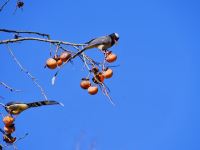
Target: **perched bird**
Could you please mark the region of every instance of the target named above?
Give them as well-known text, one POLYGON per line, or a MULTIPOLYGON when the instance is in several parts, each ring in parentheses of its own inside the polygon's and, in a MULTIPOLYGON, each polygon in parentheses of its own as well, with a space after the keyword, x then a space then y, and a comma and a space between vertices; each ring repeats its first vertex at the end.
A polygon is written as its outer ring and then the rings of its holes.
POLYGON ((119 38, 119 36, 117 33, 113 33, 109 35, 96 38, 93 39, 86 43, 84 44, 89 44, 85 46, 84 49, 84 50, 93 48, 97 48, 103 51, 104 51, 111 47, 118 42, 119 38))
POLYGON ((17 115, 24 111, 25 110, 29 108, 35 107, 39 107, 45 105, 54 105, 58 104, 62 106, 64 106, 63 104, 56 101, 50 100, 46 100, 44 101, 39 101, 30 103, 14 102, 10 102, 5 105, 0 103, 0 105, 2 105, 9 114, 13 115, 17 115))

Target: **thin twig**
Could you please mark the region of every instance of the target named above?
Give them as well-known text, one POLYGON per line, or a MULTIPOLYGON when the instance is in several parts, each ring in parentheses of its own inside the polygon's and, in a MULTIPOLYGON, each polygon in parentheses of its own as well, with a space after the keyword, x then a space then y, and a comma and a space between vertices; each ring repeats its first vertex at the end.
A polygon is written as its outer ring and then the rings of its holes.
POLYGON ((22 90, 17 90, 9 86, 3 82, 0 82, 0 86, 1 85, 6 88, 10 90, 12 92, 18 92, 22 90))
POLYGON ((15 56, 10 47, 7 45, 8 50, 10 54, 16 63, 20 68, 22 72, 26 73, 28 76, 34 83, 39 89, 40 90, 42 95, 43 95, 46 100, 48 99, 43 88, 42 87, 37 81, 35 77, 28 71, 24 68, 15 56))
POLYGON ((0 13, 3 9, 7 4, 10 0, 7 0, 0 8, 0 13))
POLYGON ((23 139, 27 136, 28 136, 28 133, 25 133, 24 136, 21 137, 17 139, 14 143, 15 143, 23 139))
POLYGON ((106 96, 108 97, 110 103, 114 106, 116 105, 113 101, 110 95, 109 94, 109 88, 108 90, 106 86, 103 82, 100 86, 101 87, 102 85, 102 91, 105 95, 106 96))
POLYGON ((93 141, 90 145, 89 150, 95 150, 96 148, 96 141, 93 141))
MULTIPOLYGON (((83 59, 82 59, 84 63, 84 64, 89 71, 90 71, 90 69, 87 63, 86 56, 84 53, 85 52, 81 53, 82 57, 81 58, 83 57, 83 59)), ((80 49, 76 46, 72 46, 77 50, 78 50, 79 53, 80 49)))
POLYGON ((20 34, 20 33, 25 34, 34 34, 39 35, 45 37, 45 36, 49 39, 50 39, 50 35, 48 34, 38 32, 30 31, 20 31, 5 29, 0 29, 0 32, 15 33, 20 34))

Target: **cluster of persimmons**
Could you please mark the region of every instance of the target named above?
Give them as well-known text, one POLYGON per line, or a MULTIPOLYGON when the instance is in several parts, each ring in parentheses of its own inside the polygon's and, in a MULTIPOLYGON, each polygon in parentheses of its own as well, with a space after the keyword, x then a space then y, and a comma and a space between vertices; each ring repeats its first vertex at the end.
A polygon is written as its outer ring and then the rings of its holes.
POLYGON ((16 141, 16 137, 13 137, 12 134, 15 130, 15 126, 14 122, 15 120, 12 116, 8 115, 3 118, 4 127, 3 132, 4 130, 3 139, 6 143, 11 144, 15 142, 16 141))
MULTIPOLYGON (((100 85, 104 82, 104 78, 105 79, 111 78, 113 74, 113 70, 111 68, 107 67, 105 67, 100 70, 98 66, 93 66, 90 71, 93 75, 91 79, 89 77, 85 78, 82 78, 80 85, 82 89, 87 89, 89 94, 94 95, 98 92, 98 86, 96 85, 100 85)), ((69 61, 71 57, 71 53, 66 51, 62 53, 60 54, 62 55, 57 55, 52 58, 47 59, 46 64, 47 67, 51 69, 54 69, 60 66, 64 63, 68 62, 68 59, 69 61)), ((107 51, 105 54, 105 60, 107 63, 111 63, 115 61, 116 61, 117 57, 118 56, 110 51, 107 51)))

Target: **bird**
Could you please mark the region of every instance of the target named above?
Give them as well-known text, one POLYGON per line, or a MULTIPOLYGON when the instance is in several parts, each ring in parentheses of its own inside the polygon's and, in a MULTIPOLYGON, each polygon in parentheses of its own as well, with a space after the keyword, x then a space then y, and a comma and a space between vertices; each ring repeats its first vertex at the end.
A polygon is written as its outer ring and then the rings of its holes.
POLYGON ((117 33, 112 33, 112 34, 95 38, 85 43, 86 44, 88 44, 82 49, 87 50, 85 49, 97 48, 101 50, 101 51, 105 51, 109 48, 116 44, 117 44, 117 43, 119 39, 119 34, 117 33))
POLYGON ((59 104, 57 105, 65 106, 61 103, 53 100, 45 100, 41 101, 38 101, 29 103, 17 102, 8 102, 8 103, 4 105, 5 104, 0 103, 0 105, 2 105, 9 114, 14 115, 18 115, 25 110, 33 107, 38 107, 46 105, 54 105, 59 104))

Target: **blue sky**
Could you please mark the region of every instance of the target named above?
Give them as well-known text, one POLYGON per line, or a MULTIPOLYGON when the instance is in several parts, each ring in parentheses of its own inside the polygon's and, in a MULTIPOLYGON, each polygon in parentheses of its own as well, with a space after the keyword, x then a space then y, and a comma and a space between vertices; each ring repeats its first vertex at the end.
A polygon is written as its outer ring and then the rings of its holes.
MULTIPOLYGON (((200 149, 199 138, 200 132, 199 105, 200 73, 199 66, 200 46, 199 42, 200 36, 199 1, 195 0, 188 1, 172 0, 163 1, 155 0, 150 1, 146 0, 134 1, 128 0, 120 1, 108 0, 94 1, 90 0, 80 1, 76 0, 60 1, 26 1, 23 11, 18 10, 15 15, 12 14, 15 8, 15 2, 11 1, 0 15, 0 27, 18 30, 28 30, 49 33, 52 39, 81 43, 88 41, 92 38, 116 32, 120 33, 120 40, 118 45, 113 47, 112 51, 119 55, 116 64, 121 66, 114 68, 114 75, 112 79, 105 81, 111 90, 111 94, 117 106, 113 107, 100 92, 94 96, 89 95, 79 87, 80 79, 88 74, 82 70, 79 59, 74 61, 74 65, 69 64, 64 67, 57 80, 55 86, 51 86, 51 78, 55 71, 42 68, 49 55, 49 45, 37 42, 27 42, 10 45, 17 57, 22 63, 39 81, 46 91, 50 99, 55 99, 64 103, 64 108, 56 106, 31 109, 23 113, 17 118, 15 135, 19 137, 28 132, 29 136, 17 143, 18 149, 45 149, 76 150, 76 144, 80 144, 81 150, 89 150, 89 146, 95 141, 96 150, 195 150, 200 149)), ((9 55, 5 46, 0 45, 1 80, 23 91, 19 93, 11 93, 0 87, 0 95, 6 97, 0 101, 5 103, 11 100, 30 101, 39 100, 43 98, 38 90, 26 75, 21 72, 9 55)), ((12 37, 0 32, 0 40, 12 37)), ((100 53, 95 53, 97 59, 101 59, 100 53)), ((91 50, 88 54, 94 55, 91 50)))

